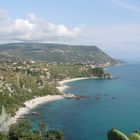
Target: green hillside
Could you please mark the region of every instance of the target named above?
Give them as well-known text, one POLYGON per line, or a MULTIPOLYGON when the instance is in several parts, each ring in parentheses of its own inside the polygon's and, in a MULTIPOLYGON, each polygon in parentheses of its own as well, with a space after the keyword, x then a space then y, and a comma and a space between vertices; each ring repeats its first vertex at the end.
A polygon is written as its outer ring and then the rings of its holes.
MULTIPOLYGON (((8 44, 1 44, 0 47, 0 53, 6 53, 11 56, 15 59, 15 57, 29 60, 29 59, 33 60, 42 61, 52 62, 63 63, 93 63, 91 64, 98 63, 102 64, 106 63, 109 63, 113 65, 117 63, 118 63, 118 61, 112 58, 95 46, 91 46, 75 45, 56 44, 54 44, 36 43, 12 43, 8 44)), ((1 54, 0 56, 1 58, 1 54)))

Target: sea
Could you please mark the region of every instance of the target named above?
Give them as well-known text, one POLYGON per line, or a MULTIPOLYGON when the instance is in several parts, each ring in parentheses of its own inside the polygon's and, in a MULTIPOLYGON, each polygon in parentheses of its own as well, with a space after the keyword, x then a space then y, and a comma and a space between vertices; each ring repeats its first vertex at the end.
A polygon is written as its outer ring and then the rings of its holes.
POLYGON ((113 75, 118 78, 114 79, 94 79, 75 81, 66 83, 70 88, 66 89, 65 92, 88 97, 82 100, 66 99, 61 100, 43 104, 32 110, 41 114, 38 116, 32 115, 28 118, 31 122, 33 128, 36 129, 37 127, 37 123, 42 119, 47 125, 47 129, 63 130, 65 136, 65 140, 107 140, 107 133, 111 128, 115 128, 123 132, 128 136, 132 131, 136 130, 140 130, 140 64, 136 63, 129 63, 119 67, 113 67, 105 69, 107 71, 113 74, 113 75))

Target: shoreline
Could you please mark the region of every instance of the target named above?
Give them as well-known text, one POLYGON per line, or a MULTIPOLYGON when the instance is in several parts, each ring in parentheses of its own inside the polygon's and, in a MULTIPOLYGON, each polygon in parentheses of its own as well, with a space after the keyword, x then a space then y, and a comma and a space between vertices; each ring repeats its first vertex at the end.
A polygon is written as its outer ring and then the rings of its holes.
POLYGON ((40 105, 46 103, 53 102, 51 101, 62 100, 60 99, 75 97, 75 95, 73 94, 65 94, 64 91, 65 90, 68 88, 71 88, 68 86, 64 84, 69 82, 76 81, 90 79, 97 79, 97 77, 85 77, 81 78, 77 78, 67 79, 57 82, 61 85, 56 87, 62 95, 48 95, 40 97, 37 97, 33 99, 27 101, 23 103, 26 106, 24 107, 20 107, 16 113, 15 116, 11 117, 12 123, 10 125, 14 124, 15 123, 21 118, 22 118, 22 116, 29 113, 31 109, 35 108, 40 105))
POLYGON ((61 85, 56 87, 61 93, 64 93, 64 90, 68 89, 66 88, 71 88, 69 86, 65 85, 66 83, 75 81, 84 80, 92 79, 96 79, 99 77, 84 77, 80 78, 77 78, 67 79, 57 82, 61 85))
POLYGON ((10 125, 14 124, 15 123, 21 118, 22 118, 23 115, 28 114, 31 110, 32 109, 36 108, 37 107, 42 104, 47 103, 58 100, 64 99, 64 96, 62 95, 48 95, 46 96, 38 97, 27 101, 23 103, 25 106, 26 107, 20 107, 16 113, 14 117, 11 117, 12 123, 10 125))

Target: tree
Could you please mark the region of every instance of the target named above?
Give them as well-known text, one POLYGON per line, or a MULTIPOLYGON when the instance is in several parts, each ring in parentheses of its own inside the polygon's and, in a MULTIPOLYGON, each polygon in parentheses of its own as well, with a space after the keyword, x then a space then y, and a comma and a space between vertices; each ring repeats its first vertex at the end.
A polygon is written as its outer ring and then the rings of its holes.
POLYGON ((64 140, 64 134, 60 131, 52 130, 48 130, 48 129, 44 122, 42 121, 40 121, 39 125, 38 123, 39 127, 39 130, 35 131, 33 131, 29 122, 25 120, 23 121, 22 121, 17 124, 12 125, 7 136, 8 139, 11 140, 64 140))
POLYGON ((104 72, 103 68, 94 68, 93 67, 92 72, 94 76, 103 77, 101 76, 105 73, 104 72))

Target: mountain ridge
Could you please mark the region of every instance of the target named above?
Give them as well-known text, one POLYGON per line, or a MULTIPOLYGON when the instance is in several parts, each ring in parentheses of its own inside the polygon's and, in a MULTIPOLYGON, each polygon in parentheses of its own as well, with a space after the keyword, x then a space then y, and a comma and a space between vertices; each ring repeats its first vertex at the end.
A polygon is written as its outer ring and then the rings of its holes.
POLYGON ((28 59, 39 61, 55 62, 60 63, 89 63, 93 64, 97 63, 101 64, 108 63, 112 65, 114 65, 118 63, 118 61, 117 60, 112 58, 96 46, 94 45, 70 45, 66 44, 48 43, 9 43, 5 44, 0 44, 0 53, 2 53, 4 52, 10 55, 15 57, 30 60, 28 59))

